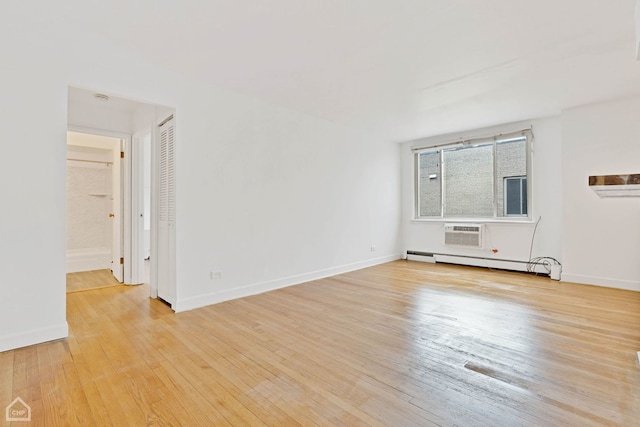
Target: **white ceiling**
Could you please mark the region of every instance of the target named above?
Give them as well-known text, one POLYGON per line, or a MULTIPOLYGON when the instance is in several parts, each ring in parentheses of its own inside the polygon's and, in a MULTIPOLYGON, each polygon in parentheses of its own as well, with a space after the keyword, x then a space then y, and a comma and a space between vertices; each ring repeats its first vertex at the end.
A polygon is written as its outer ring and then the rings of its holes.
POLYGON ((68 102, 77 106, 86 107, 96 106, 104 110, 109 110, 126 113, 131 115, 140 108, 145 105, 132 100, 111 96, 110 95, 108 100, 103 100, 96 97, 97 93, 94 91, 72 87, 70 87, 68 91, 68 102))
POLYGON ((218 84, 271 102, 339 123, 368 129, 396 142, 409 139, 556 114, 563 109, 597 101, 640 93, 640 63, 635 61, 634 0, 212 0, 112 0, 108 2, 78 2, 64 13, 87 30, 107 37, 147 58, 181 73, 218 84))

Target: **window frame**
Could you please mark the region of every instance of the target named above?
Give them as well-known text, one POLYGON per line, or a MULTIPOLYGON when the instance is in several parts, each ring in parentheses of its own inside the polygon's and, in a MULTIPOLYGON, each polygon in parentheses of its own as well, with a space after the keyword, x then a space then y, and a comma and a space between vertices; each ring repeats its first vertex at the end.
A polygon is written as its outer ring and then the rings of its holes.
POLYGON ((414 220, 421 221, 524 221, 532 219, 532 171, 531 164, 533 136, 531 128, 509 133, 498 134, 487 137, 463 139, 457 141, 438 144, 429 146, 411 147, 413 157, 414 199, 414 220), (470 217, 445 216, 445 195, 444 170, 446 166, 443 161, 444 157, 444 151, 454 149, 476 147, 492 143, 493 149, 493 169, 492 173, 493 205, 493 217, 470 217), (510 140, 525 139, 525 149, 526 175, 517 175, 526 178, 527 206, 527 213, 523 215, 506 215, 506 203, 504 203, 502 215, 498 213, 497 188, 496 182, 497 178, 496 152, 498 143, 503 143, 510 140), (439 152, 440 204, 440 215, 420 216, 420 205, 421 201, 420 194, 420 154, 427 152, 435 152, 439 152))

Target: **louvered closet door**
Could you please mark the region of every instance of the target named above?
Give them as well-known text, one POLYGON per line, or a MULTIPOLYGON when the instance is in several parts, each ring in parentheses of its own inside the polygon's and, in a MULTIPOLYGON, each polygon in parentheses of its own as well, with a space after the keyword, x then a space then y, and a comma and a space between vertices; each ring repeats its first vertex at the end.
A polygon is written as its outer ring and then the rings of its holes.
POLYGON ((158 237, 158 296, 171 304, 175 303, 175 185, 175 124, 172 117, 160 127, 159 168, 159 207, 158 218, 159 222, 158 237))

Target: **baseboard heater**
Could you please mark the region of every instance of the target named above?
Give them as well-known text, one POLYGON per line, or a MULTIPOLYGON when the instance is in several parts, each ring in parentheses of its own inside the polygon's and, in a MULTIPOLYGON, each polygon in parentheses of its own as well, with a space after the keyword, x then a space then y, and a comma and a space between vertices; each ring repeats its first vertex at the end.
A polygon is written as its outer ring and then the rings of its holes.
POLYGON ((445 254, 417 251, 407 250, 407 260, 436 263, 444 263, 464 265, 506 270, 529 272, 534 272, 539 274, 550 275, 550 273, 545 265, 541 264, 531 264, 526 261, 506 260, 480 257, 463 255, 457 255, 445 254))

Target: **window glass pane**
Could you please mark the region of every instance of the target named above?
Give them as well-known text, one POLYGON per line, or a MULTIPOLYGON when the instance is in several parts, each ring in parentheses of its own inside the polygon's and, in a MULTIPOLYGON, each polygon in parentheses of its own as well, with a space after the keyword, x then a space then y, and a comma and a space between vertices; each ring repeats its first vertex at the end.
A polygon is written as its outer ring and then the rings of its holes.
POLYGON ((440 161, 440 152, 438 151, 420 153, 418 158, 419 200, 419 216, 424 217, 441 215, 441 184, 440 161))
POLYGON ((510 179, 508 178, 505 183, 506 187, 506 215, 521 215, 521 183, 519 179, 510 179))
POLYGON ((510 188, 510 183, 505 184, 505 178, 512 177, 526 177, 527 173, 527 147, 526 138, 515 138, 496 142, 496 199, 498 216, 513 215, 526 215, 526 179, 524 184, 525 190, 524 192, 520 189, 521 185, 520 179, 514 181, 513 185, 518 187, 517 194, 518 200, 514 201, 515 205, 511 205, 511 195, 504 196, 505 187, 510 188), (509 206, 505 208, 504 203, 509 197, 509 206), (524 207, 522 201, 522 200, 524 200, 524 207))
POLYGON ((504 186, 506 191, 505 198, 506 208, 505 206, 506 215, 527 215, 527 190, 526 177, 511 177, 509 178, 505 178, 505 182, 504 186))
POLYGON ((494 216, 493 195, 493 144, 474 147, 468 147, 443 151, 444 199, 444 217, 458 217, 477 218, 494 216))

